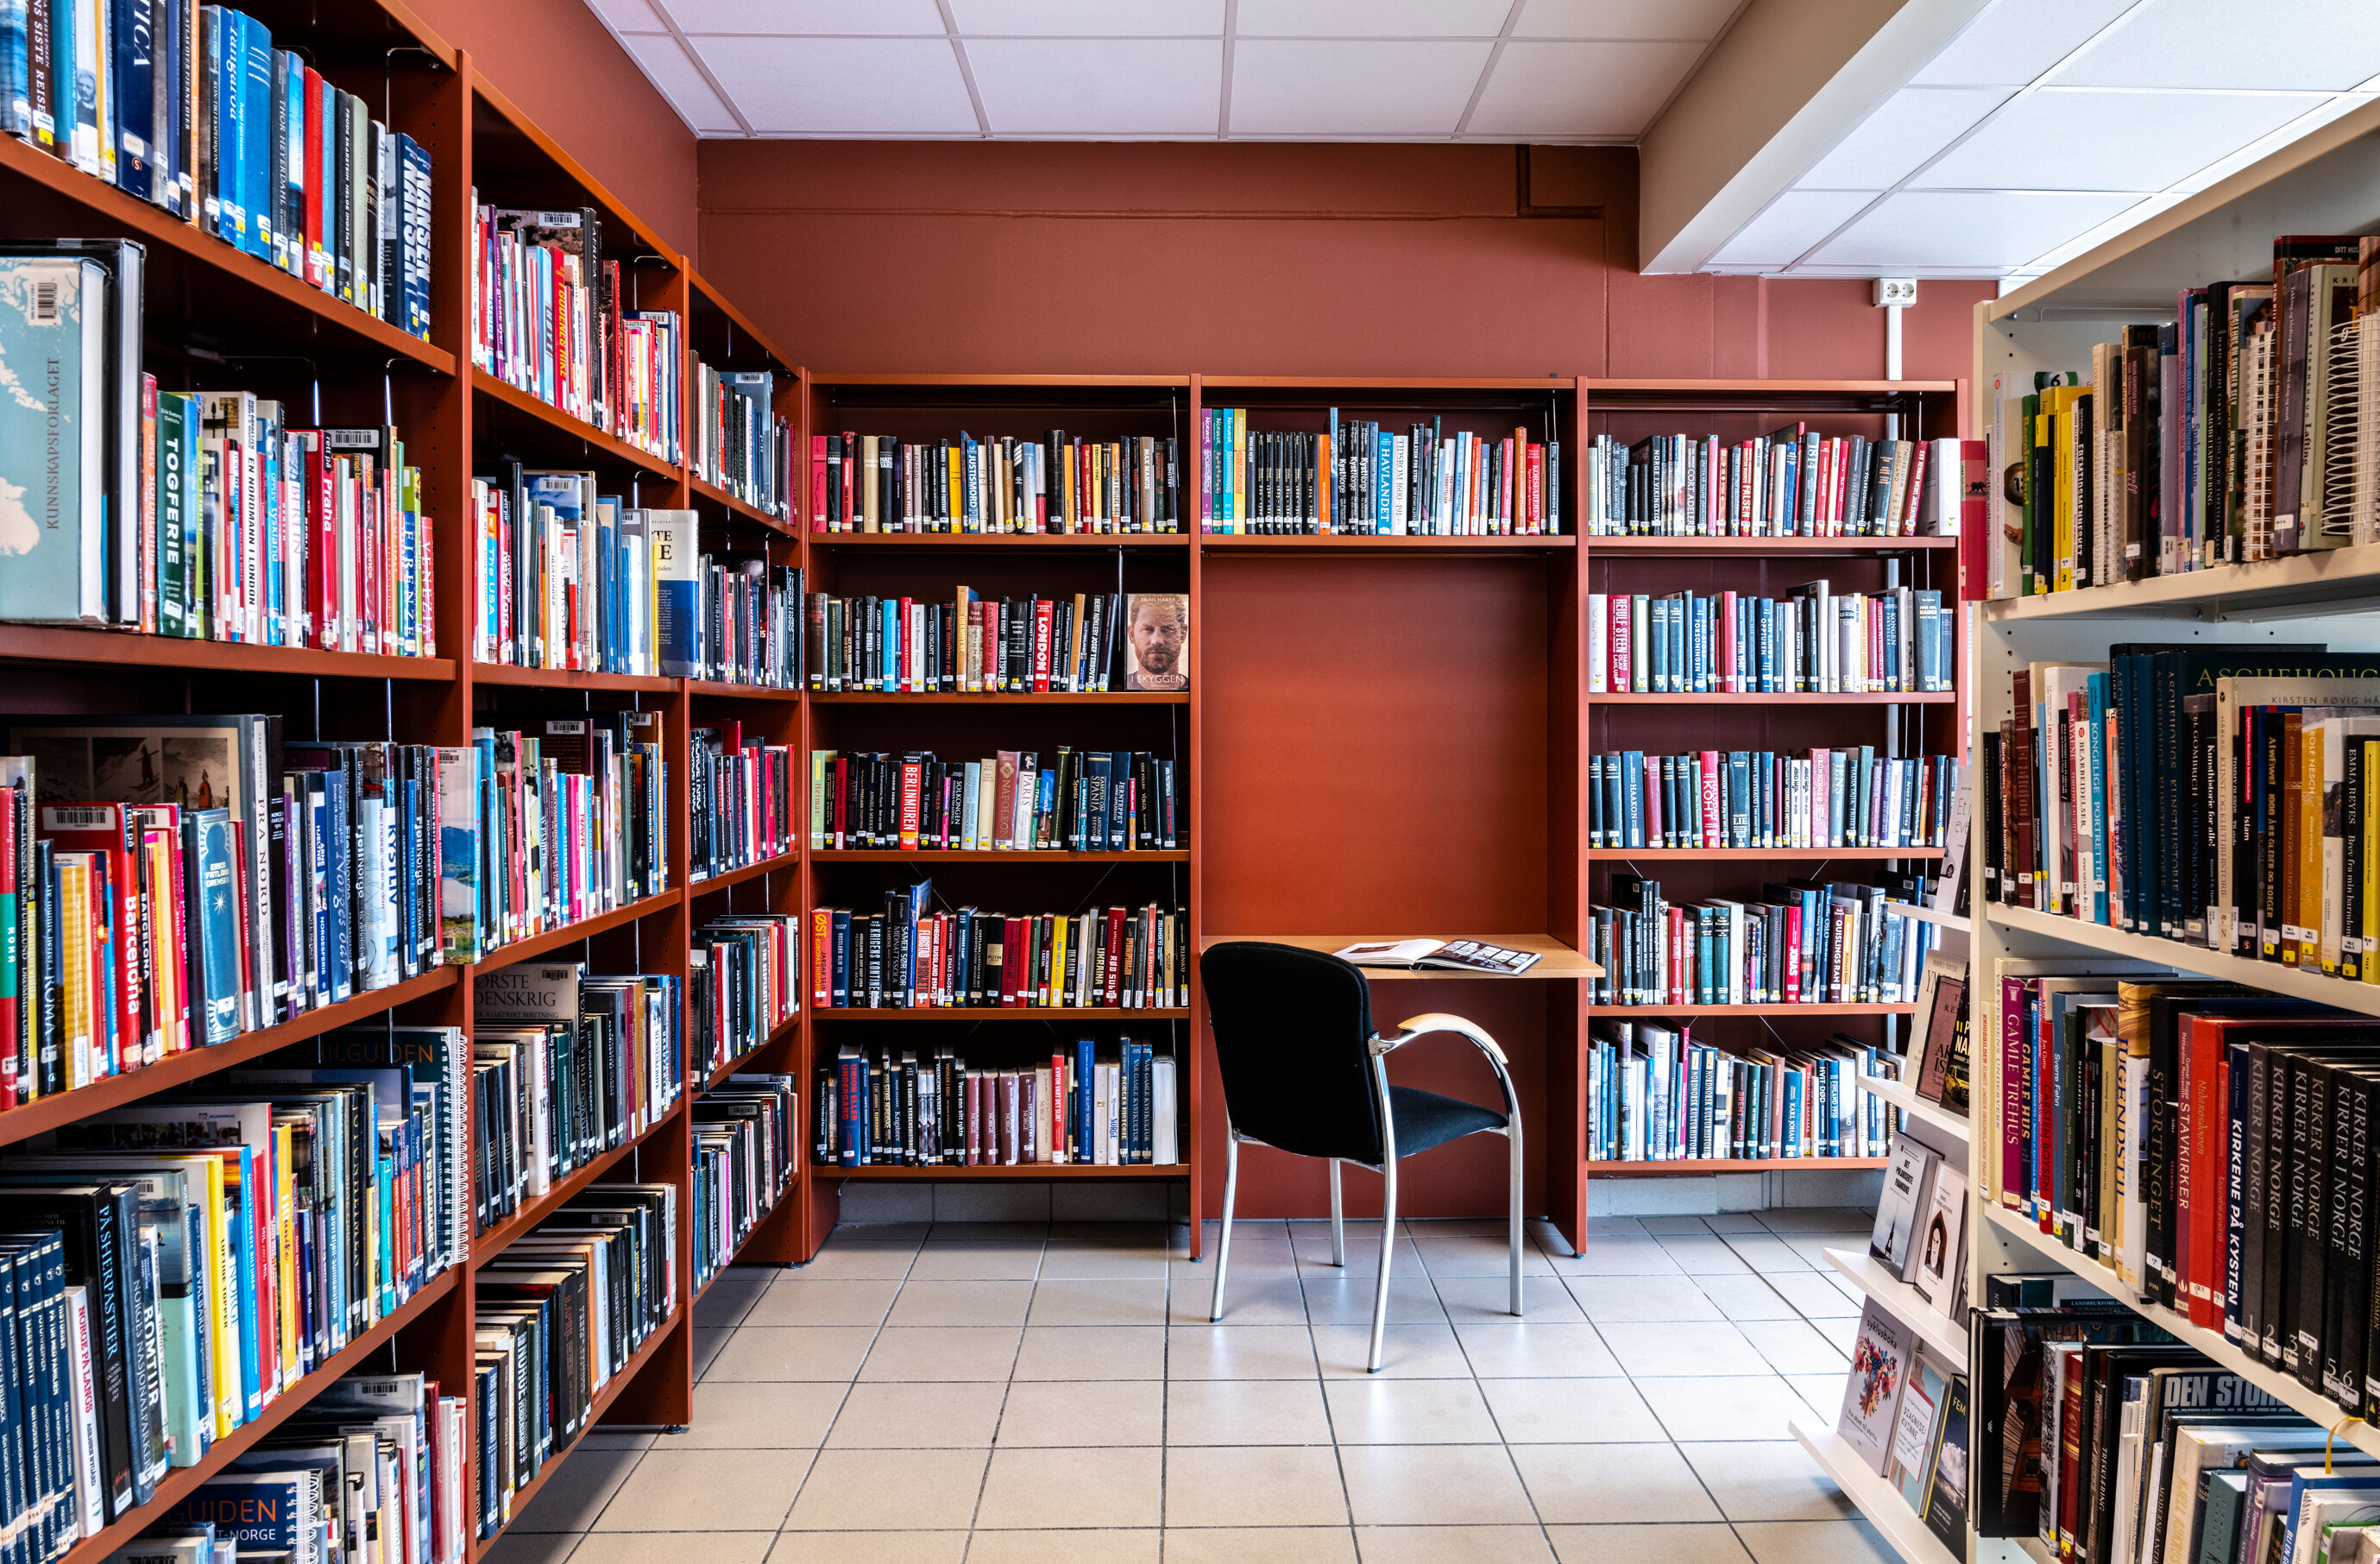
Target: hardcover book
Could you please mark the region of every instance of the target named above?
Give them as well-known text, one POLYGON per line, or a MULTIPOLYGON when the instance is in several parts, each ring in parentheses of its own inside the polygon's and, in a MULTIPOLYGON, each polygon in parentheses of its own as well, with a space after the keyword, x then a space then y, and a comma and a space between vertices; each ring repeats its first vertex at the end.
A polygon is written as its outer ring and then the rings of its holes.
POLYGON ((1863 1313, 1837 1425, 1840 1434, 1871 1471, 1882 1476, 1888 1471, 1896 1420, 1913 1345, 1908 1330, 1879 1302, 1871 1299, 1863 1313))

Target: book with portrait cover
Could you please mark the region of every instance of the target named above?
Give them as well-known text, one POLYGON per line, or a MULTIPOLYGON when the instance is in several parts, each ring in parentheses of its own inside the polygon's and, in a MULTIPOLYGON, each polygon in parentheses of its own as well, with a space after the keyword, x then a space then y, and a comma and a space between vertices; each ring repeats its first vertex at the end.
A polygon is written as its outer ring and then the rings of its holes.
POLYGON ((1126 605, 1124 690, 1134 691, 1177 691, 1189 688, 1190 646, 1189 606, 1187 593, 1136 593, 1128 595, 1126 605))

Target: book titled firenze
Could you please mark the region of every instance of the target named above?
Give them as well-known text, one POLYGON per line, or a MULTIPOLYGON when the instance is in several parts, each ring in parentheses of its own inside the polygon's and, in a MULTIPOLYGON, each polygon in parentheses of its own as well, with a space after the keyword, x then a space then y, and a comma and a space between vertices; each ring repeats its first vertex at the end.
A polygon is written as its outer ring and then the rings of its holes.
POLYGON ((1232 534, 1536 535, 1560 533, 1561 487, 1560 442, 1532 440, 1525 426, 1489 433, 1447 429, 1441 418, 1396 432, 1376 422, 1342 419, 1336 407, 1329 409, 1323 429, 1310 431, 1251 429, 1248 409, 1206 408, 1201 413, 1199 515, 1204 532, 1232 534))

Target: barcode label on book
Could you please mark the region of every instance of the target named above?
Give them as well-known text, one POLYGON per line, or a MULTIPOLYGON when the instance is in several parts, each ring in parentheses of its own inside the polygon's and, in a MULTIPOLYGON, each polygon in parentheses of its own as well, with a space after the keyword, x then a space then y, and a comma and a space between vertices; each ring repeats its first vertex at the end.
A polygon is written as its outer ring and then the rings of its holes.
POLYGON ((42 829, 50 831, 103 828, 112 824, 113 812, 105 807, 45 806, 42 811, 42 829))

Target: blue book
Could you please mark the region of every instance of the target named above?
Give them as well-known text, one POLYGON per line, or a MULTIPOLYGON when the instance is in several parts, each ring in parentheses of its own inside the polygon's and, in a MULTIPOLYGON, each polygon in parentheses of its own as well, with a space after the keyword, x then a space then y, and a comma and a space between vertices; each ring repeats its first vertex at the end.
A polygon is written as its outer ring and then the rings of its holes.
POLYGON ((2087 886, 2093 922, 2107 923, 2109 918, 2108 893, 2109 844, 2107 832, 2108 792, 2106 764, 2110 674, 2103 670, 2087 675, 2084 696, 2085 716, 2090 747, 2087 766, 2091 803, 2092 839, 2082 846, 2090 860, 2082 868, 2089 877, 2087 886))
POLYGON ((1094 1128, 1095 1106, 1095 1047, 1092 1039, 1081 1038, 1075 1044, 1075 1065, 1072 1087, 1075 1149, 1074 1161, 1087 1163, 1096 1160, 1094 1128))
MULTIPOLYGON (((110 101, 115 121, 116 147, 115 167, 117 186, 143 201, 155 199, 153 161, 155 92, 152 10, 149 0, 112 0, 111 39, 113 55, 110 101)), ((6 110, 5 101, 0 99, 0 112, 6 110)))
POLYGON ((29 0, 0 0, 0 134, 12 133, 30 141, 35 135, 31 108, 29 0))
POLYGON ((240 1031, 239 951, 237 938, 236 863, 232 848, 229 809, 220 808, 192 812, 185 820, 185 849, 200 887, 200 903, 193 935, 197 947, 196 972, 205 987, 196 996, 202 1006, 204 1042, 209 1045, 227 1041, 240 1031))
POLYGON ((1644 756, 1642 751, 1622 751, 1622 826, 1626 839, 1620 845, 1634 848, 1645 848, 1644 803, 1644 756))
POLYGON ((1392 531, 1392 493, 1394 486, 1393 436, 1385 430, 1376 432, 1374 439, 1374 477, 1372 486, 1373 515, 1371 531, 1377 533, 1387 533, 1392 531))
POLYGON ((167 1522, 212 1522, 218 1536, 237 1540, 242 1552, 280 1552, 300 1559, 311 1556, 314 1533, 322 1523, 319 1472, 311 1470, 277 1472, 237 1470, 219 1472, 172 1507, 163 1519, 167 1522))
POLYGON ((274 105, 273 53, 270 35, 260 21, 242 13, 233 13, 238 17, 241 133, 239 147, 242 202, 248 220, 246 249, 268 263, 274 263, 274 208, 273 148, 279 124, 274 105))
POLYGON ((0 378, 33 393, 0 397, 0 450, 13 454, 7 471, 24 482, 0 486, 0 550, 9 560, 0 576, 0 619, 100 623, 107 618, 107 563, 104 525, 107 331, 110 279, 104 267, 91 260, 46 257, 0 257, 0 297, 12 302, 0 312, 0 378))
POLYGON ((396 135, 401 220, 399 234, 403 299, 402 328, 419 338, 430 336, 430 269, 431 170, 429 153, 408 136, 396 135))

